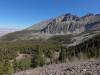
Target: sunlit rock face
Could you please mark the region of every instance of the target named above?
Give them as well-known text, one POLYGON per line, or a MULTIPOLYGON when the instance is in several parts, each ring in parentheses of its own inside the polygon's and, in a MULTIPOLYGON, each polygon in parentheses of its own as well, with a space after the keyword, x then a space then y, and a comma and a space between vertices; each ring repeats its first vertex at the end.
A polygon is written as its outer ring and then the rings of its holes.
POLYGON ((32 25, 32 26, 20 31, 16 32, 12 33, 14 34, 9 34, 2 37, 1 39, 8 40, 8 36, 9 38, 12 37, 14 38, 10 39, 11 40, 19 39, 22 40, 38 39, 42 38, 43 39, 47 39, 53 37, 51 36, 60 35, 70 35, 68 34, 74 35, 73 39, 78 40, 79 40, 81 39, 77 39, 76 37, 81 38, 79 37, 83 38, 82 40, 80 41, 84 40, 84 36, 85 37, 87 38, 86 35, 87 34, 89 38, 90 36, 89 32, 90 33, 93 32, 97 33, 97 31, 100 32, 100 14, 97 14, 95 15, 91 13, 89 13, 85 15, 80 17, 80 16, 75 15, 68 13, 66 14, 64 14, 54 18, 46 20, 36 24, 32 25))
POLYGON ((100 27, 100 15, 95 15, 91 13, 86 14, 86 15, 81 17, 74 15, 67 13, 69 14, 65 14, 58 17, 54 19, 51 19, 53 20, 49 22, 48 25, 41 30, 42 33, 53 34, 59 33, 68 34, 77 34, 82 33, 82 32, 96 29, 100 27))

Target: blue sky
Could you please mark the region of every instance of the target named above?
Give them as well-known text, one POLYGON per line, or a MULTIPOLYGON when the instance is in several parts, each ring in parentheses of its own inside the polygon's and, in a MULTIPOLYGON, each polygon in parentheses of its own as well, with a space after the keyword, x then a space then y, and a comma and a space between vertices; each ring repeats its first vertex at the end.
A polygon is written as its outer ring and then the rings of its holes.
POLYGON ((95 13, 100 13, 100 0, 0 0, 0 28, 15 28, 22 29, 30 26, 43 20, 44 20, 60 15, 64 13, 70 13, 75 14, 81 16, 87 13, 87 12, 91 12, 97 14, 95 13))

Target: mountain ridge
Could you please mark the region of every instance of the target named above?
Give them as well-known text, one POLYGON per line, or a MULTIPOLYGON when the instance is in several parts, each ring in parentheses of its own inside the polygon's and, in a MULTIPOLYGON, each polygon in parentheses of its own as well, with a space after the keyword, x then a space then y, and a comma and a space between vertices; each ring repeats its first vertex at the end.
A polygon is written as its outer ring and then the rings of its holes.
POLYGON ((75 40, 76 40, 76 42, 72 42, 77 44, 81 42, 79 41, 84 41, 84 39, 91 38, 91 36, 95 36, 94 34, 96 34, 100 32, 100 16, 99 14, 95 14, 89 13, 85 15, 80 17, 75 15, 69 14, 71 13, 67 13, 65 14, 64 14, 55 18, 43 21, 25 29, 21 31, 13 32, 15 33, 10 33, 0 38, 2 40, 8 40, 12 41, 21 40, 25 40, 40 39, 47 39, 57 35, 73 35, 75 36, 70 39, 75 40), (93 35, 92 34, 93 32, 93 35))

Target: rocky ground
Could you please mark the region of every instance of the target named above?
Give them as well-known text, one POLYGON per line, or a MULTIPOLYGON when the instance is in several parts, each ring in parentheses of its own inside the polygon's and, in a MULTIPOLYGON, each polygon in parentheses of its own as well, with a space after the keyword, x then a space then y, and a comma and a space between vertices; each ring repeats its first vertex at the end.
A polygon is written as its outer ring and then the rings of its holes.
POLYGON ((89 62, 84 62, 78 63, 80 62, 76 63, 71 63, 67 64, 69 63, 58 64, 54 64, 47 66, 40 67, 36 68, 33 70, 28 70, 14 74, 15 75, 100 75, 100 62, 94 61, 87 61, 89 62))

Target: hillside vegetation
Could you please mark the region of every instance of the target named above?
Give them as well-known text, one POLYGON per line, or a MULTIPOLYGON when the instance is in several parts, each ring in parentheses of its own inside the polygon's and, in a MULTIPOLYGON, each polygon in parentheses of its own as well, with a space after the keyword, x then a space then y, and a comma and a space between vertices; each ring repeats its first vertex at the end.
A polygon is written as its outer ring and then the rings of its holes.
MULTIPOLYGON (((53 40, 56 38, 52 38, 48 40, 38 40, 22 41, 13 42, 5 41, 0 41, 0 75, 11 75, 15 72, 17 72, 29 69, 34 68, 38 66, 48 65, 48 64, 64 62, 71 61, 74 59, 72 58, 78 58, 79 60, 82 59, 87 59, 94 58, 96 59, 100 57, 100 34, 98 35, 97 35, 89 40, 82 43, 78 45, 71 47, 68 48, 63 46, 61 41, 57 40, 53 40), (21 59, 17 59, 18 56, 21 55, 22 53, 23 55, 21 59), (6 64, 6 68, 5 66, 6 64)), ((64 37, 63 40, 65 40, 64 37)))

